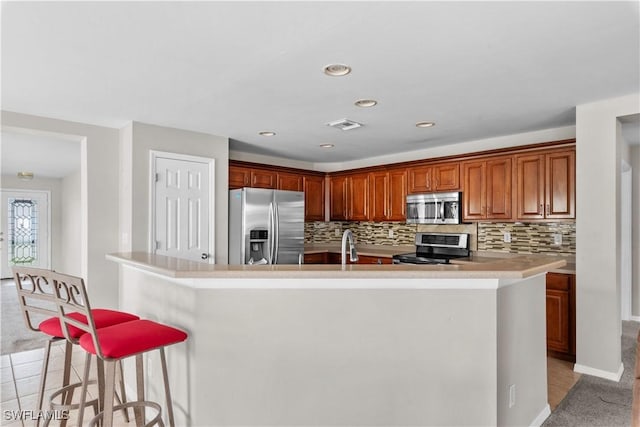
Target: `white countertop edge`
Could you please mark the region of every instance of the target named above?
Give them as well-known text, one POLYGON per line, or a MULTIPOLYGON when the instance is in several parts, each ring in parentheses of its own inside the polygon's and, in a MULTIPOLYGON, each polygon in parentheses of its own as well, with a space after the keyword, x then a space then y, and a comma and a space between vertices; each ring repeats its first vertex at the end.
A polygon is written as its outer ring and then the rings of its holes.
MULTIPOLYGON (((431 278, 417 277, 412 278, 402 277, 395 277, 395 282, 390 283, 388 278, 379 277, 375 278, 366 278, 342 277, 329 280, 325 277, 319 278, 307 278, 303 281, 296 280, 299 278, 259 278, 237 277, 214 278, 210 277, 196 278, 190 278, 172 277, 130 264, 123 264, 123 268, 141 271, 151 276, 170 281, 180 286, 196 290, 237 290, 242 289, 269 290, 393 290, 495 290, 515 284, 525 279, 521 278, 451 278, 435 277, 431 278)), ((546 274, 541 273, 528 278, 546 274)))

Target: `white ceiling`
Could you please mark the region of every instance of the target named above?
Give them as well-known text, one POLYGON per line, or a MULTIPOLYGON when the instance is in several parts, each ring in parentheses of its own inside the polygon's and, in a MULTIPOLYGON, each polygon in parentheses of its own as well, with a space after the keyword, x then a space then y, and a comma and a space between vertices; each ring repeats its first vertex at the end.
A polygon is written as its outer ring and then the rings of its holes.
POLYGON ((33 172, 36 178, 62 178, 80 169, 80 142, 55 137, 5 131, 1 131, 0 136, 0 156, 1 160, 0 169, 2 175, 15 175, 19 172, 33 172))
POLYGON ((347 161, 496 136, 575 125, 575 105, 640 92, 640 2, 357 2, 2 2, 2 108, 6 110, 115 127, 132 120, 228 136, 235 150, 315 162, 347 161), (346 77, 327 77, 321 69, 330 62, 350 64, 354 71, 346 77), (344 117, 363 123, 365 127, 345 132, 324 125, 344 117), (352 105, 361 98, 375 98, 380 104, 367 110, 352 105), (420 130, 413 125, 424 120, 437 122, 435 127, 420 130), (263 129, 277 132, 275 137, 257 136, 263 129), (334 149, 320 149, 322 143, 335 143, 334 149))

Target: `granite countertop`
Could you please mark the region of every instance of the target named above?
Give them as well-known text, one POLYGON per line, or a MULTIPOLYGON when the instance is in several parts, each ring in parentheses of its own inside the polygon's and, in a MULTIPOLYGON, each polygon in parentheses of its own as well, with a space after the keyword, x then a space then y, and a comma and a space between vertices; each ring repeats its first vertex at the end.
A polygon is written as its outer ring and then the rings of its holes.
POLYGON ((432 279, 521 279, 561 268, 567 263, 564 259, 538 255, 522 255, 509 258, 496 258, 492 261, 441 265, 399 265, 389 264, 385 265, 355 264, 342 266, 338 264, 304 265, 232 265, 212 264, 175 258, 143 252, 107 254, 107 259, 131 267, 173 278, 218 278, 223 279, 246 278, 293 278, 390 279, 409 278, 432 279))
MULTIPOLYGON (((395 246, 369 245, 355 245, 359 255, 385 258, 390 258, 396 254, 415 252, 415 245, 395 246)), ((507 259, 524 256, 527 254, 521 254, 481 251, 472 253, 471 257, 465 258, 455 259, 450 262, 457 265, 494 263, 498 259, 507 259)), ((534 256, 541 256, 556 260, 560 259, 565 261, 565 266, 551 270, 550 272, 569 274, 575 274, 576 270, 575 261, 575 256, 553 255, 540 254, 534 256)), ((305 245, 305 254, 322 253, 341 253, 341 248, 339 244, 329 244, 315 244, 305 245)))

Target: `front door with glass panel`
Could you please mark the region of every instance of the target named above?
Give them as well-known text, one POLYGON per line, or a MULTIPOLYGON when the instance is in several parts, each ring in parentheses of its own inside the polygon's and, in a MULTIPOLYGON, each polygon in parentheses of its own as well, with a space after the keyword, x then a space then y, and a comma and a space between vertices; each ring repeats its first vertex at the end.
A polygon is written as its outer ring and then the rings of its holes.
POLYGON ((16 265, 29 266, 43 268, 50 268, 49 255, 49 193, 44 191, 8 190, 1 190, 0 195, 1 199, 0 232, 0 277, 7 278, 12 276, 11 266, 16 265))

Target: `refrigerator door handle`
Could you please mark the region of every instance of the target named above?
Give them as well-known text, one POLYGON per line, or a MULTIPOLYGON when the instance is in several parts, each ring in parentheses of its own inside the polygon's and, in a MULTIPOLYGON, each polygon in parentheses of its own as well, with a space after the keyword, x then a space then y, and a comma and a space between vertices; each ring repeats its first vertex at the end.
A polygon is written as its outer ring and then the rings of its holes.
POLYGON ((274 206, 274 257, 273 264, 277 264, 278 262, 279 235, 279 212, 278 205, 277 202, 274 206))
POLYGON ((275 236, 274 238, 275 230, 274 224, 275 220, 274 207, 272 202, 269 205, 269 241, 268 239, 269 245, 269 264, 274 264, 274 250, 275 236))

